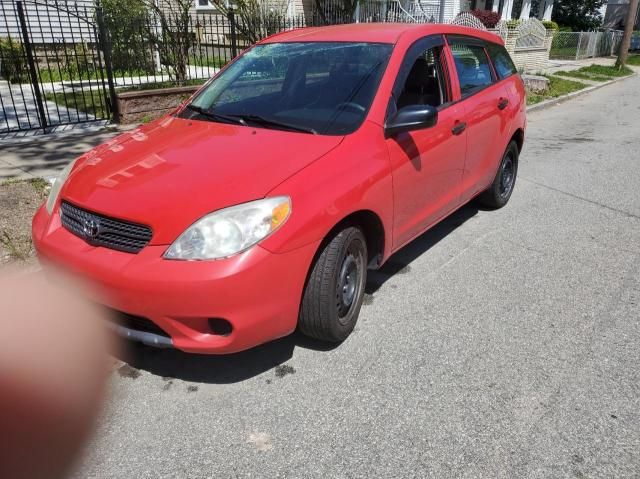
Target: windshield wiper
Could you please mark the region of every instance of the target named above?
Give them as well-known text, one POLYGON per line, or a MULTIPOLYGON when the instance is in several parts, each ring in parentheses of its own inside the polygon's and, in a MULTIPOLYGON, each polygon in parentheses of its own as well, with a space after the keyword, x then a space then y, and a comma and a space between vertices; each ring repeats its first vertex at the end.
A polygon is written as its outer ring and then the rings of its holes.
POLYGON ((246 114, 244 115, 230 115, 231 117, 236 118, 240 120, 245 122, 249 122, 261 125, 267 127, 271 127, 280 129, 284 129, 292 131, 301 132, 312 134, 318 134, 314 129, 300 126, 298 126, 287 123, 265 118, 261 116, 252 114, 246 114))
POLYGON ((246 122, 242 118, 235 116, 231 116, 215 113, 207 110, 203 108, 192 104, 187 104, 186 108, 197 113, 202 116, 214 121, 221 121, 229 123, 238 124, 246 126, 246 122))

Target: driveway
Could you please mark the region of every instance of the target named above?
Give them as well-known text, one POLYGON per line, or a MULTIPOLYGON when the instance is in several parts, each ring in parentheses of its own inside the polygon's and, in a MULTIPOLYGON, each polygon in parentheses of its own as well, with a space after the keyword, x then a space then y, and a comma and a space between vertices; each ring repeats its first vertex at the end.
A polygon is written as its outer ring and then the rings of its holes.
POLYGON ((84 478, 233 477, 398 477, 482 477, 497 478, 638 477, 640 462, 640 143, 638 128, 640 77, 636 76, 546 110, 532 113, 515 192, 507 208, 491 212, 467 206, 391 258, 382 271, 371 274, 366 300, 356 332, 341 346, 329 350, 295 335, 232 357, 201 357, 139 346, 131 347, 129 363, 113 370, 112 395, 89 451, 76 476, 84 478))

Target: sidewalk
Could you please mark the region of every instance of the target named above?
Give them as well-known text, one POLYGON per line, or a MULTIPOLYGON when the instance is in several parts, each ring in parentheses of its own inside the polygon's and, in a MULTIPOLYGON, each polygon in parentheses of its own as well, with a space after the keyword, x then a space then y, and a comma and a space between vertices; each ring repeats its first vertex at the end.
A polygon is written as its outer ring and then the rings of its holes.
POLYGON ((99 144, 119 134, 125 130, 115 127, 108 127, 95 130, 74 131, 66 133, 46 135, 29 138, 28 141, 21 140, 11 143, 0 142, 0 182, 12 178, 28 179, 30 178, 55 176, 67 163, 99 144))
POLYGON ((594 64, 606 66, 614 66, 617 57, 597 57, 595 58, 590 58, 579 60, 549 60, 549 66, 543 70, 543 74, 553 74, 559 71, 571 71, 594 64))

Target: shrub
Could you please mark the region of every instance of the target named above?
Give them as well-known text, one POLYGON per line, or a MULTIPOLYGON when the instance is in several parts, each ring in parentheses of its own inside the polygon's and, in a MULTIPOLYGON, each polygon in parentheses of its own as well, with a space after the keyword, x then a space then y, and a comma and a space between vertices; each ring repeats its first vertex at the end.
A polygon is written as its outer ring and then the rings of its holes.
POLYGON ((469 12, 470 13, 481 21, 486 28, 495 28, 501 17, 499 13, 488 10, 482 10, 476 9, 469 12))
POLYGON ((507 27, 510 29, 514 29, 518 27, 522 22, 522 20, 518 19, 507 20, 507 27))
POLYGON ((0 38, 0 76, 11 82, 23 82, 28 81, 28 73, 26 60, 21 43, 10 38, 0 38))
POLYGON ((147 32, 147 26, 151 21, 148 9, 141 0, 102 0, 106 28, 109 32, 111 47, 111 59, 114 70, 131 71, 138 71, 145 74, 155 74, 155 66, 151 41, 147 32))
POLYGON ((559 30, 559 26, 556 22, 552 21, 548 21, 546 20, 541 22, 543 23, 543 24, 547 30, 552 30, 557 31, 559 30))

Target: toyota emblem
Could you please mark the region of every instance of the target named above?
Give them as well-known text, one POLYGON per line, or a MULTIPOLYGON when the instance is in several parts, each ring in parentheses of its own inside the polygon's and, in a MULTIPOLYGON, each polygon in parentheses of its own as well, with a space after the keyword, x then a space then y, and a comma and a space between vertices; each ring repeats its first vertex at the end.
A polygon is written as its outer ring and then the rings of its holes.
POLYGON ((91 239, 95 239, 99 235, 100 229, 100 223, 92 219, 85 219, 83 226, 83 232, 85 237, 91 239))

